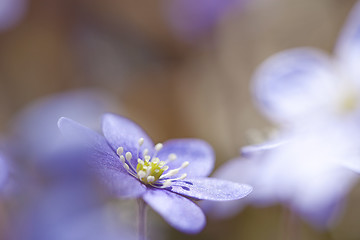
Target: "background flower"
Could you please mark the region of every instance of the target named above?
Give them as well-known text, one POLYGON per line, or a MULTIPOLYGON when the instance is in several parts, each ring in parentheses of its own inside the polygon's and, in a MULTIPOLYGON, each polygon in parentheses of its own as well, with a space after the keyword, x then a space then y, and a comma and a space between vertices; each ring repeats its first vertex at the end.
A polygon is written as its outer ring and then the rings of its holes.
MULTIPOLYGON (((345 198, 357 181, 357 176, 352 171, 359 172, 360 157, 359 146, 360 134, 358 120, 359 109, 358 100, 360 93, 357 87, 359 76, 354 75, 353 65, 352 61, 356 61, 349 49, 353 48, 356 53, 358 43, 355 34, 360 27, 359 14, 360 5, 357 4, 344 28, 337 47, 337 54, 342 57, 338 61, 332 60, 324 53, 318 50, 310 48, 300 48, 284 51, 276 54, 264 62, 255 73, 253 87, 254 96, 259 109, 279 126, 280 135, 259 145, 245 147, 241 153, 250 160, 234 160, 224 166, 217 174, 231 180, 248 180, 255 188, 254 194, 247 200, 256 205, 269 205, 279 202, 285 205, 311 223, 322 227, 331 225, 339 215, 339 211, 343 206, 345 198), (235 171, 239 166, 245 166, 239 171, 235 171), (245 175, 239 178, 236 174, 245 175)), ((237 204, 227 205, 223 204, 216 212, 220 215, 232 214, 233 209, 240 208, 237 204)), ((212 207, 206 206, 211 211, 212 207)))
POLYGON ((360 77, 360 72, 355 70, 359 59, 357 53, 360 43, 356 35, 360 28, 360 4, 356 4, 353 9, 348 21, 343 28, 343 31, 340 36, 335 51, 336 55, 333 60, 325 53, 319 50, 311 48, 299 48, 288 50, 278 53, 271 57, 262 64, 256 72, 254 78, 253 91, 256 102, 262 112, 272 120, 278 123, 293 126, 310 124, 314 121, 327 121, 331 118, 342 120, 341 125, 351 124, 351 118, 355 118, 353 121, 357 120, 359 113, 359 100, 360 92, 358 80, 360 77))
MULTIPOLYGON (((317 126, 316 130, 308 132, 295 133, 290 140, 282 145, 262 151, 261 155, 252 155, 247 159, 234 159, 227 163, 213 174, 217 177, 239 182, 248 182, 254 186, 254 192, 244 202, 228 203, 210 204, 204 206, 212 215, 220 217, 228 217, 240 210, 246 203, 258 206, 268 206, 279 203, 283 204, 314 225, 321 228, 331 226, 343 210, 346 196, 357 181, 357 175, 342 165, 343 159, 349 158, 352 152, 347 143, 349 137, 336 130, 329 132, 327 127, 317 126), (344 145, 338 145, 341 141, 344 145)), ((358 138, 351 141, 358 143, 358 138)))
POLYGON ((9 162, 9 158, 6 154, 1 143, 0 144, 0 196, 6 195, 9 192, 7 191, 11 191, 12 185, 11 187, 12 183, 11 175, 12 173, 11 162, 9 162))
POLYGON ((81 90, 71 91, 48 96, 31 103, 14 117, 11 123, 11 130, 8 134, 12 154, 18 159, 23 159, 20 164, 38 165, 35 167, 40 167, 47 168, 48 174, 55 173, 49 170, 56 171, 62 165, 69 165, 73 164, 64 159, 54 157, 54 152, 59 153, 68 147, 66 142, 62 141, 60 132, 57 127, 57 122, 60 117, 67 116, 82 122, 86 125, 94 128, 99 125, 101 115, 107 111, 115 107, 115 101, 108 95, 106 96, 103 92, 92 89, 83 89, 81 90))
POLYGON ((25 16, 24 16, 26 12, 28 5, 28 4, 27 0, 4 0, 0 2, 0 31, 3 31, 8 30, 17 25, 25 16))
POLYGON ((240 10, 243 0, 227 0, 223 1, 215 0, 205 1, 177 0, 172 0, 164 3, 164 15, 167 17, 169 25, 178 37, 183 40, 192 41, 197 40, 207 35, 220 23, 221 19, 225 17, 229 11, 240 10))

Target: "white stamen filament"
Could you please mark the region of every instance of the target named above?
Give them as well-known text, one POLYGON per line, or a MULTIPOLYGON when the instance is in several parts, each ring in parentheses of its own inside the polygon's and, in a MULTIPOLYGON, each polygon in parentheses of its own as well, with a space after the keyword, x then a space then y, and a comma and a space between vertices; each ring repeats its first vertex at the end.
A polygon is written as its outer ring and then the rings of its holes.
POLYGON ((142 145, 144 144, 144 138, 140 138, 138 141, 138 144, 139 146, 136 153, 136 158, 139 158, 139 154, 141 150, 142 145))
POLYGON ((125 163, 125 159, 123 155, 120 155, 120 161, 124 164, 125 163))
POLYGON ((166 164, 173 161, 177 159, 177 158, 176 154, 172 153, 170 154, 169 155, 166 161, 165 162, 166 164))
POLYGON ((182 169, 188 166, 190 164, 188 163, 190 162, 187 161, 183 162, 180 168, 182 169))
POLYGON ((163 144, 161 143, 157 143, 154 148, 155 148, 155 152, 152 157, 152 161, 151 159, 152 162, 156 157, 158 152, 163 148, 163 144))
POLYGON ((169 171, 165 174, 161 175, 159 179, 167 178, 175 175, 179 172, 180 169, 174 169, 169 171))
POLYGON ((128 163, 127 165, 124 161, 123 165, 126 170, 129 171, 129 168, 128 163))
POLYGON ((171 186, 172 184, 173 183, 169 180, 167 180, 163 182, 161 187, 159 188, 166 188, 171 186))
POLYGON ((140 138, 138 142, 139 146, 141 147, 144 143, 144 138, 140 138))
POLYGON ((187 173, 185 173, 181 175, 178 180, 183 180, 187 177, 187 173))
POLYGON ((188 166, 189 164, 189 162, 187 161, 185 162, 183 162, 181 166, 178 168, 177 169, 173 169, 169 171, 165 174, 161 175, 159 179, 167 178, 171 177, 175 175, 182 169, 188 166))
POLYGON ((173 181, 171 182, 178 180, 182 180, 186 178, 187 176, 187 174, 185 173, 183 174, 179 177, 178 178, 170 179, 170 181, 173 181))

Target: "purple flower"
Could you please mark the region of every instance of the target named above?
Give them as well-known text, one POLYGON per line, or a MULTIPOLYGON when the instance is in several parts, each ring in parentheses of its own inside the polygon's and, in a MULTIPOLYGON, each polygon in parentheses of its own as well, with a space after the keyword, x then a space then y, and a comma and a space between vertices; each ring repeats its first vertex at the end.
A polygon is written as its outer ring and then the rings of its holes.
POLYGON ((218 206, 203 206, 216 215, 224 217, 240 210, 246 202, 258 206, 266 206, 277 203, 283 204, 312 224, 322 227, 332 224, 343 207, 346 196, 356 182, 358 177, 354 172, 360 173, 360 126, 358 121, 360 116, 360 71, 358 65, 360 61, 360 2, 355 7, 341 35, 335 50, 336 58, 332 59, 322 52, 312 48, 300 48, 284 51, 271 57, 263 63, 257 71, 254 78, 253 91, 257 105, 264 114, 280 126, 280 135, 260 145, 248 146, 242 149, 242 158, 233 160, 223 166, 216 172, 215 176, 238 182, 246 182, 254 186, 254 192, 245 201, 229 204, 225 203, 218 206))
POLYGON ((191 0, 171 0, 165 2, 165 13, 168 21, 171 27, 178 36, 182 39, 190 41, 197 40, 211 31, 212 29, 230 10, 239 9, 244 0, 199 0, 195 1, 191 0))
POLYGON ((294 126, 298 127, 317 121, 338 120, 345 124, 359 117, 360 109, 360 71, 358 65, 360 58, 360 2, 354 8, 343 30, 335 49, 335 58, 331 58, 325 53, 317 49, 311 48, 299 48, 287 50, 276 54, 264 62, 255 73, 253 85, 253 93, 258 107, 264 114, 276 123, 282 126, 294 126))
POLYGON ((23 18, 27 10, 28 5, 28 1, 26 0, 1 0, 0 3, 0 32, 7 30, 13 27, 19 23, 23 18))
POLYGON ((19 183, 17 182, 18 174, 18 170, 16 165, 14 162, 14 158, 12 154, 11 147, 8 141, 4 137, 4 139, 0 137, 0 199, 6 199, 11 197, 18 192, 19 188, 19 183))
POLYGON ((102 180, 116 197, 141 198, 164 218, 170 225, 179 230, 188 233, 198 233, 205 225, 205 216, 201 210, 190 198, 196 200, 210 200, 219 201, 239 199, 250 193, 253 188, 249 186, 206 177, 213 170, 214 156, 212 149, 206 142, 195 139, 185 139, 169 140, 163 144, 159 143, 155 145, 145 132, 133 122, 125 118, 111 114, 106 114, 103 118, 102 130, 105 137, 67 118, 60 118, 59 127, 62 133, 74 141, 87 145, 92 168, 100 174, 102 180))
POLYGON ((73 240, 80 239, 97 240, 101 239, 108 240, 125 240, 135 239, 136 234, 125 227, 125 223, 120 222, 112 223, 111 219, 107 213, 106 207, 102 207, 102 196, 90 185, 83 179, 78 179, 70 184, 51 185, 48 189, 42 189, 36 188, 36 194, 33 193, 35 189, 30 193, 20 195, 20 198, 13 199, 12 204, 13 204, 21 199, 21 204, 16 203, 17 208, 12 208, 11 211, 8 233, 9 237, 4 239, 29 240, 73 240))
POLYGON ((7 187, 7 183, 9 183, 10 174, 8 162, 8 158, 4 153, 0 151, 0 191, 2 194, 7 187))
MULTIPOLYGON (((280 125, 284 131, 292 127, 305 130, 307 128, 315 129, 314 125, 321 125, 326 122, 329 127, 328 132, 334 128, 341 129, 348 139, 356 139, 355 142, 347 141, 338 143, 339 147, 347 143, 352 151, 349 155, 356 156, 357 152, 359 135, 360 99, 360 71, 358 65, 360 61, 360 2, 358 2, 352 11, 349 18, 342 31, 335 49, 335 59, 318 50, 311 48, 300 48, 289 50, 276 54, 263 63, 255 74, 253 88, 254 95, 259 109, 272 120, 280 125)), ((360 156, 342 159, 343 164, 357 172, 360 172, 360 156)), ((344 138, 339 138, 341 142, 344 138)))
POLYGON ((240 202, 220 203, 205 204, 204 208, 211 214, 217 217, 228 217, 235 214, 248 204, 259 206, 268 206, 279 203, 283 204, 312 224, 319 227, 327 226, 332 224, 344 206, 344 199, 356 182, 358 178, 354 172, 343 166, 342 160, 359 156, 350 155, 356 151, 350 148, 357 145, 350 146, 346 141, 355 141, 359 146, 359 139, 351 139, 341 130, 328 131, 329 126, 323 127, 318 126, 316 131, 287 132, 287 140, 277 146, 265 144, 257 146, 257 153, 253 152, 246 158, 238 158, 230 161, 218 169, 213 176, 237 182, 247 182, 254 187, 253 193, 247 198, 240 202))
POLYGON ((64 166, 67 168, 75 163, 63 157, 55 157, 61 150, 61 148, 65 148, 66 143, 63 142, 56 124, 60 117, 65 116, 81 122, 90 127, 95 127, 99 125, 101 115, 108 111, 114 105, 111 97, 98 90, 88 89, 77 90, 53 94, 39 99, 31 103, 16 115, 12 122, 10 147, 13 146, 13 154, 22 162, 27 161, 37 167, 46 168, 46 173, 53 174, 58 171, 60 166, 64 166))

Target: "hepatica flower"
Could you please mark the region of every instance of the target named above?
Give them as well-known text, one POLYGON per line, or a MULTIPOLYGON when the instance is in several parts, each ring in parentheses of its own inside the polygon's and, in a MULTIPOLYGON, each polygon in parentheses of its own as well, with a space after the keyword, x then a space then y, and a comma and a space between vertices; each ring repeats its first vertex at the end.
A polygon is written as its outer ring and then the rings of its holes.
MULTIPOLYGON (((352 11, 349 18, 342 31, 335 49, 335 58, 330 58, 327 54, 312 48, 300 48, 284 51, 276 54, 263 63, 255 74, 253 90, 257 105, 262 112, 272 120, 277 123, 284 129, 291 127, 299 129, 313 128, 314 124, 330 123, 329 131, 335 128, 347 135, 347 139, 355 139, 352 141, 338 142, 339 146, 350 145, 346 148, 356 150, 349 155, 355 156, 358 152, 360 126, 358 122, 360 115, 360 70, 359 66, 360 58, 360 3, 358 2, 352 11)), ((360 157, 355 157, 341 159, 343 164, 357 172, 360 172, 360 157)))
POLYGON ((28 5, 28 1, 26 0, 3 0, 1 1, 0 2, 0 32, 8 30, 11 28, 16 26, 24 17, 26 13, 28 5))
POLYGON ((68 174, 80 161, 74 162, 71 157, 67 157, 61 156, 64 148, 68 150, 66 154, 70 155, 67 142, 62 141, 62 137, 56 124, 60 117, 65 116, 81 122, 87 126, 95 128, 99 126, 101 116, 115 106, 119 109, 120 106, 115 105, 110 95, 94 89, 79 89, 77 90, 63 92, 46 96, 28 104, 28 106, 20 111, 11 121, 10 139, 10 143, 13 147, 13 155, 22 161, 32 165, 37 168, 46 171, 41 171, 48 176, 59 177, 58 173, 63 173, 68 174))
MULTIPOLYGON (((259 206, 280 203, 285 205, 311 223, 317 226, 323 227, 333 223, 342 207, 346 196, 358 178, 353 171, 360 173, 360 127, 359 122, 360 108, 360 2, 353 10, 341 34, 335 49, 335 57, 331 58, 319 50, 311 48, 299 48, 281 52, 271 57, 262 64, 255 74, 253 85, 253 93, 258 107, 267 117, 280 126, 280 133, 278 137, 261 144, 242 148, 242 158, 233 160, 223 166, 216 172, 214 176, 234 181, 244 181, 254 186, 254 191, 246 202, 259 206)), ((208 205, 208 210, 218 215, 226 216, 240 210, 245 201, 223 205, 215 207, 208 205)))
POLYGON ((346 196, 358 179, 355 173, 347 168, 341 163, 343 159, 352 158, 355 152, 345 141, 355 141, 359 144, 359 139, 348 139, 346 134, 336 129, 329 131, 329 126, 317 126, 317 131, 287 132, 287 140, 280 145, 272 145, 264 144, 262 149, 260 145, 251 154, 247 152, 247 158, 242 157, 234 159, 225 164, 216 171, 213 176, 237 182, 245 182, 251 184, 254 188, 253 193, 247 198, 242 201, 225 203, 206 203, 204 207, 209 213, 217 217, 227 217, 233 215, 248 204, 260 207, 276 204, 282 204, 307 221, 315 226, 322 228, 333 224, 343 207, 346 196))
POLYGON ((210 32, 219 22, 219 21, 231 11, 240 10, 243 4, 244 0, 199 0, 195 1, 191 0, 172 0, 164 2, 164 14, 168 23, 176 35, 182 39, 180 40, 194 41, 198 40, 210 32))
POLYGON ((33 158, 38 161, 42 160, 45 151, 53 148, 59 141, 59 132, 56 123, 60 117, 65 116, 80 121, 85 125, 91 127, 95 127, 99 125, 99 119, 102 114, 109 111, 114 104, 111 98, 102 92, 92 89, 81 89, 49 95, 28 104, 26 108, 22 109, 15 117, 12 121, 12 134, 16 141, 20 143, 21 147, 25 152, 27 158, 33 158))
POLYGON ((0 150, 0 194, 4 192, 4 189, 5 191, 7 187, 6 185, 9 180, 9 172, 8 159, 5 154, 3 154, 0 150))
POLYGON ((306 124, 310 124, 314 121, 339 121, 341 126, 358 118, 360 111, 360 70, 359 66, 360 58, 360 2, 354 8, 340 36, 335 49, 335 57, 331 58, 325 53, 319 50, 312 48, 298 48, 284 51, 276 54, 264 62, 256 72, 253 84, 253 91, 257 105, 263 113, 276 123, 282 126, 294 126, 298 127, 306 124))
POLYGON ((170 225, 179 230, 188 233, 197 233, 205 226, 205 217, 202 211, 192 200, 210 200, 219 201, 239 199, 250 193, 252 189, 250 186, 212 178, 207 178, 213 168, 214 160, 214 155, 211 147, 205 141, 194 139, 183 139, 169 140, 163 144, 159 143, 155 145, 145 132, 137 125, 128 119, 112 114, 106 114, 103 118, 103 136, 67 118, 60 118, 59 127, 62 132, 73 140, 77 139, 86 144, 92 157, 90 165, 100 174, 101 178, 115 195, 119 197, 128 197, 141 199, 161 215, 170 225))

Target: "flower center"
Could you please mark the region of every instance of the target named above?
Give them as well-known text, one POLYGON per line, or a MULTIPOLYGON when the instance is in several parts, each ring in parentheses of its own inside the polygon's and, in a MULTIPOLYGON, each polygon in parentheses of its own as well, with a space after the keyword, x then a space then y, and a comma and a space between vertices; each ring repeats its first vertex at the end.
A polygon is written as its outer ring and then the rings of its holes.
POLYGON ((175 178, 172 178, 179 173, 179 171, 185 168, 190 164, 185 160, 179 168, 168 170, 169 168, 168 163, 176 160, 177 156, 173 153, 169 154, 167 160, 162 161, 157 157, 157 153, 162 149, 163 145, 159 143, 155 145, 155 151, 152 157, 151 155, 150 157, 148 149, 144 149, 142 153, 143 159, 139 158, 139 153, 144 142, 144 138, 140 138, 138 142, 137 159, 137 165, 135 169, 133 165, 132 167, 131 161, 133 157, 131 152, 126 152, 124 157, 124 148, 120 146, 117 150, 117 153, 123 166, 127 171, 130 174, 145 184, 150 185, 154 187, 161 188, 165 188, 171 186, 172 182, 185 179, 187 175, 186 172, 179 177, 175 178))
POLYGON ((337 92, 336 103, 338 112, 341 114, 347 114, 352 113, 358 108, 359 96, 357 89, 354 85, 347 81, 343 84, 343 85, 338 87, 337 92))
POLYGON ((342 99, 341 106, 341 112, 347 113, 352 112, 357 108, 357 104, 358 100, 356 94, 355 94, 351 92, 342 99))

